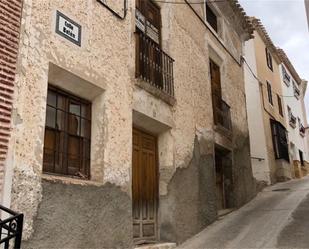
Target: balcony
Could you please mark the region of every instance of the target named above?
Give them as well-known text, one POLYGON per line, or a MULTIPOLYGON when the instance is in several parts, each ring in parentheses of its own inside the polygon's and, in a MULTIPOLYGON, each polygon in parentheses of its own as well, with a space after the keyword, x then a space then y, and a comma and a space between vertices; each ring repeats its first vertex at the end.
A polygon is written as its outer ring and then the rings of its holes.
POLYGON ((173 68, 173 64, 174 60, 163 51, 158 44, 151 39, 142 32, 136 32, 137 45, 136 64, 136 77, 141 79, 149 84, 153 87, 157 89, 171 97, 174 97, 174 87, 173 68))
POLYGON ((298 100, 300 96, 300 91, 296 85, 294 84, 293 83, 294 95, 298 100))
POLYGON ((289 115, 289 123, 291 127, 295 128, 296 126, 296 118, 291 112, 289 115))
POLYGON ((305 128, 301 123, 300 125, 299 132, 302 137, 306 136, 305 135, 305 128))
POLYGON ((214 123, 215 125, 219 125, 227 130, 231 131, 231 120, 230 107, 225 101, 224 102, 220 96, 214 94, 212 95, 213 105, 214 123))

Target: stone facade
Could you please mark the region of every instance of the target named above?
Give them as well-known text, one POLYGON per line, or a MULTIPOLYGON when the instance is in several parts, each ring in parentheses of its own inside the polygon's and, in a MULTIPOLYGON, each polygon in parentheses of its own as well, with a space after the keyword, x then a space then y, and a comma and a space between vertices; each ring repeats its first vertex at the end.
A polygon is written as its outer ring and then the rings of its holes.
POLYGON ((59 0, 24 0, 18 78, 16 82, 14 98, 13 132, 10 144, 12 159, 9 167, 13 169, 12 188, 5 193, 11 197, 11 207, 25 214, 24 239, 29 240, 25 244, 27 248, 48 247, 52 245, 80 248, 85 247, 80 230, 90 226, 98 228, 89 231, 92 235, 88 238, 92 247, 98 247, 99 243, 113 247, 130 247, 132 243, 131 203, 132 159, 132 127, 139 127, 157 136, 159 175, 158 240, 179 243, 198 232, 217 218, 215 171, 215 148, 219 147, 229 152, 230 172, 228 199, 231 206, 239 207, 255 196, 255 181, 252 175, 243 70, 241 58, 244 41, 251 37, 252 30, 242 9, 233 1, 212 4, 212 8, 218 17, 219 30, 215 32, 205 20, 205 9, 203 4, 184 4, 158 3, 162 18, 162 49, 174 59, 174 96, 167 96, 140 79, 135 79, 135 1, 127 1, 127 7, 108 1, 107 7, 94 0, 63 1, 59 0), (91 145, 91 180, 86 180, 43 174, 42 169, 47 91, 48 84, 56 86, 92 102, 91 145), (227 132, 214 124, 210 78, 209 58, 220 66, 222 91, 222 98, 230 107, 232 131, 227 132), (55 33, 56 11, 59 11, 82 26, 81 47, 55 33), (55 235, 57 225, 66 224, 61 234, 55 235), (99 241, 92 241, 99 236, 99 241))
MULTIPOLYGON (((4 185, 3 183, 4 179, 4 175, 10 173, 5 170, 5 166, 8 159, 8 149, 11 130, 12 103, 16 73, 20 30, 20 23, 22 11, 22 1, 18 0, 1 0, 0 3, 0 76, 0 190, 2 202, 7 205, 7 200, 3 197, 2 193, 4 185)), ((10 185, 9 181, 6 185, 10 185)))

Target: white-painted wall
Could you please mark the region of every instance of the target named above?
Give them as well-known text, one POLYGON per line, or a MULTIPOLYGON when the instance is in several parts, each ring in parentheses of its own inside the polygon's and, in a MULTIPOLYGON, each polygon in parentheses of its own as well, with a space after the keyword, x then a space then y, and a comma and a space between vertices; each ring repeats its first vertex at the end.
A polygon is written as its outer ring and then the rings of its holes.
POLYGON ((283 102, 284 114, 286 117, 286 122, 287 122, 286 126, 288 131, 289 143, 289 150, 291 157, 291 159, 296 160, 300 160, 299 155, 299 149, 303 152, 304 161, 308 161, 309 157, 306 141, 306 137, 302 137, 300 134, 299 129, 300 128, 298 118, 300 119, 302 126, 306 126, 306 115, 303 110, 302 103, 304 95, 301 85, 296 84, 300 90, 301 94, 298 100, 294 95, 293 85, 292 81, 296 82, 286 66, 285 69, 291 78, 289 87, 283 80, 283 75, 282 71, 283 63, 280 66, 280 75, 282 84, 283 98, 283 102), (287 107, 288 105, 291 109, 292 114, 296 117, 297 121, 296 127, 294 129, 289 123, 289 119, 287 107))
POLYGON ((248 65, 244 64, 245 85, 246 99, 250 140, 251 160, 252 164, 253 176, 259 181, 266 181, 269 185, 270 181, 270 170, 268 164, 267 147, 266 143, 263 119, 263 113, 261 99, 260 89, 258 80, 253 76, 257 74, 256 60, 254 44, 254 40, 253 39, 246 42, 245 47, 245 59, 248 65), (250 71, 249 66, 251 69, 250 71))

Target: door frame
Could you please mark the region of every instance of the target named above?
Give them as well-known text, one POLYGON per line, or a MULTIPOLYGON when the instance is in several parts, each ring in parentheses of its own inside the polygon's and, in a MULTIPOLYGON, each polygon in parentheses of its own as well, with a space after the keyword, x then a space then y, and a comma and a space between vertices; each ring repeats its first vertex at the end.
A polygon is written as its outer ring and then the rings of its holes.
MULTIPOLYGON (((133 125, 132 128, 132 143, 131 141, 132 147, 132 156, 133 154, 133 131, 136 130, 145 134, 153 137, 155 141, 155 161, 156 159, 155 166, 156 167, 155 176, 157 185, 155 190, 156 190, 156 198, 155 217, 155 239, 154 241, 139 239, 133 239, 134 244, 139 245, 139 244, 150 243, 155 243, 159 241, 160 240, 159 235, 159 199, 160 201, 159 192, 159 165, 158 144, 158 135, 148 131, 145 129, 136 125, 133 125)), ((133 210, 133 166, 132 162, 133 158, 132 157, 131 164, 131 175, 132 173, 131 181, 132 199, 131 204, 132 202, 132 212, 133 210)), ((133 212, 132 214, 132 227, 133 225, 133 212)))

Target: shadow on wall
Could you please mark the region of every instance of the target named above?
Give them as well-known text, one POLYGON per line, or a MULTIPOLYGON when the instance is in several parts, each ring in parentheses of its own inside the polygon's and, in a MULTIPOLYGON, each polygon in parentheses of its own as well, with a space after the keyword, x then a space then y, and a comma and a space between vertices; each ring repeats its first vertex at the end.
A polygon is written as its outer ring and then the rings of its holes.
MULTIPOLYGON (((212 153, 206 154, 201 154, 200 151, 207 151, 200 146, 207 146, 207 142, 200 142, 196 136, 194 146, 194 152, 193 157, 188 167, 184 168, 178 168, 171 181, 168 187, 168 195, 160 198, 160 218, 161 222, 160 227, 160 233, 161 241, 171 241, 180 243, 202 230, 206 226, 216 220, 217 214, 216 205, 214 167, 214 159, 212 153)), ((211 140, 208 143, 213 143, 211 140)))
MULTIPOLYGON (((160 235, 162 241, 169 241, 181 243, 199 232, 217 219, 217 205, 216 192, 215 169, 213 152, 201 153, 207 151, 206 147, 213 147, 215 143, 211 140, 206 141, 204 138, 201 142, 196 136, 194 146, 194 153, 192 159, 187 168, 178 168, 171 181, 168 187, 168 195, 160 198, 160 235)), ((240 134, 233 131, 235 135, 233 155, 232 173, 233 175, 233 185, 229 194, 229 198, 231 201, 231 206, 240 207, 256 196, 256 190, 255 179, 253 178, 251 165, 249 141, 249 137, 240 134)))

